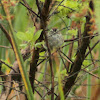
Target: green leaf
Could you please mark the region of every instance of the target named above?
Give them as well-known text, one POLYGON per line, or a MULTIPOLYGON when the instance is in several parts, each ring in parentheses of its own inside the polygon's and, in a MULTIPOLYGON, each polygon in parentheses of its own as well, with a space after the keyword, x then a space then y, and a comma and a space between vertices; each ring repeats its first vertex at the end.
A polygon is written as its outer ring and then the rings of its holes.
POLYGON ((66 69, 63 70, 59 73, 62 74, 66 76, 67 76, 66 72, 67 74, 66 69))
POLYGON ((35 44, 35 48, 38 48, 36 47, 41 48, 41 45, 45 44, 43 43, 45 42, 39 42, 35 44))
POLYGON ((33 38, 33 34, 35 31, 35 27, 31 27, 33 28, 29 28, 27 32, 26 30, 26 34, 27 40, 25 41, 29 41, 28 42, 32 40, 33 38))
POLYGON ((31 27, 33 28, 29 28, 26 32, 19 32, 16 34, 18 39, 22 40, 23 41, 30 42, 33 38, 33 34, 35 30, 35 27, 31 27))
POLYGON ((20 44, 21 47, 26 47, 28 45, 26 44, 20 44))
POLYGON ((42 30, 43 29, 39 30, 35 33, 33 37, 33 41, 35 41, 40 37, 42 30))
POLYGON ((41 0, 43 2, 46 0, 41 0))
POLYGON ((27 38, 24 32, 18 32, 16 35, 18 39, 22 40, 23 41, 27 40, 27 38))
POLYGON ((77 35, 77 31, 79 30, 75 29, 77 30, 73 29, 72 30, 68 30, 69 35, 70 34, 77 35))
MULTIPOLYGON (((73 10, 77 11, 81 10, 79 9, 82 5, 76 1, 72 0, 65 0, 65 1, 61 3, 63 4, 60 4, 65 6, 60 6, 58 7, 58 11, 60 11, 60 14, 66 15, 67 14, 73 12, 73 10)), ((61 0, 57 0, 59 1, 61 0)))

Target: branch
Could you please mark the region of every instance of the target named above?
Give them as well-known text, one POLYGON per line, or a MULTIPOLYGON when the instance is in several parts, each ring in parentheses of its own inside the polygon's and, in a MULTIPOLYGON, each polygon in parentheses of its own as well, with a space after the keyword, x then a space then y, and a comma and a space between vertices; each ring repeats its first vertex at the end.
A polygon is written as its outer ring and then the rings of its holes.
POLYGON ((35 15, 40 18, 41 17, 37 15, 39 14, 37 14, 31 9, 27 6, 21 2, 20 3, 33 13, 35 15))
POLYGON ((13 48, 11 38, 9 34, 3 25, 0 23, 0 27, 1 29, 4 33, 6 37, 10 43, 13 48))
POLYGON ((39 5, 39 2, 40 1, 36 0, 36 5, 37 5, 40 16, 41 16, 41 9, 39 5))
POLYGON ((41 19, 41 28, 43 29, 43 33, 45 38, 47 49, 48 49, 48 53, 50 58, 49 59, 50 68, 51 72, 51 94, 52 92, 51 96, 51 100, 54 100, 54 76, 52 62, 51 57, 51 53, 48 43, 47 35, 46 34, 46 30, 45 32, 47 25, 47 20, 49 15, 50 9, 49 10, 50 6, 51 2, 52 4, 52 0, 45 0, 45 2, 43 8, 41 12, 41 17, 40 15, 41 19))
MULTIPOLYGON (((75 60, 71 67, 71 71, 69 75, 70 76, 72 76, 67 79, 65 80, 67 80, 63 88, 64 93, 65 97, 65 99, 68 95, 71 89, 74 84, 78 74, 80 72, 81 66, 85 58, 85 54, 86 50, 89 45, 89 37, 87 38, 83 38, 82 41, 81 45, 78 52, 75 60), (75 73, 77 74, 74 74, 75 73)), ((88 32, 90 31, 90 18, 92 18, 88 15, 87 17, 86 15, 86 22, 84 30, 83 37, 89 36, 88 32)), ((56 100, 60 100, 60 96, 58 94, 58 98, 57 96, 56 100)))
POLYGON ((4 62, 5 61, 0 60, 0 63, 3 63, 4 64, 15 72, 17 72, 12 68, 13 67, 9 65, 4 62))
MULTIPOLYGON (((49 13, 49 8, 52 1, 53 0, 45 0, 45 2, 42 10, 40 16, 40 27, 37 29, 43 29, 43 32, 42 32, 40 37, 39 38, 36 42, 38 41, 42 41, 43 39, 43 34, 45 37, 46 44, 48 48, 49 56, 52 57, 49 55, 51 55, 50 48, 49 50, 48 43, 46 33, 45 31, 47 26, 47 20, 49 13)), ((34 86, 35 74, 37 70, 37 64, 39 57, 39 50, 40 50, 38 47, 36 51, 34 48, 32 58, 30 65, 30 77, 31 85, 34 93, 34 86)), ((51 71, 52 81, 52 89, 51 87, 52 94, 52 98, 51 99, 53 100, 54 96, 54 78, 52 68, 52 63, 51 58, 49 60, 50 64, 51 71)), ((39 3, 40 2, 36 1, 38 9, 40 12, 39 4, 39 3)))

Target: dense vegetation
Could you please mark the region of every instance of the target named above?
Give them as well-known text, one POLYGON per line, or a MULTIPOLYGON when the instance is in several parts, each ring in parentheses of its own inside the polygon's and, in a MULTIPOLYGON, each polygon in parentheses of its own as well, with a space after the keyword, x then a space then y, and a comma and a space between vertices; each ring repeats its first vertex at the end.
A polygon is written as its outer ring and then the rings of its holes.
MULTIPOLYGON (((63 100, 67 99, 68 100, 76 100, 80 99, 87 100, 100 100, 100 80, 99 82, 100 76, 100 70, 99 66, 100 62, 100 53, 99 48, 100 43, 100 38, 99 34, 100 30, 100 20, 99 16, 100 16, 99 10, 100 0, 0 0, 0 100, 34 100, 32 99, 39 100, 63 100), (59 31, 63 36, 64 42, 59 48, 55 48, 51 49, 49 40, 47 35, 51 29, 59 29, 59 31)), ((50 42, 54 43, 53 40, 50 42)))

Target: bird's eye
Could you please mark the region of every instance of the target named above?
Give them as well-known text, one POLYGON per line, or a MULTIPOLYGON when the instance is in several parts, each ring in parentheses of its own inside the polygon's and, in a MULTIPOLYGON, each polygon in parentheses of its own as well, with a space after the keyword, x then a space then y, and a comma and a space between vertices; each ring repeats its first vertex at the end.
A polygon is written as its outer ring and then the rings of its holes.
POLYGON ((55 32, 58 30, 55 28, 52 30, 55 32))

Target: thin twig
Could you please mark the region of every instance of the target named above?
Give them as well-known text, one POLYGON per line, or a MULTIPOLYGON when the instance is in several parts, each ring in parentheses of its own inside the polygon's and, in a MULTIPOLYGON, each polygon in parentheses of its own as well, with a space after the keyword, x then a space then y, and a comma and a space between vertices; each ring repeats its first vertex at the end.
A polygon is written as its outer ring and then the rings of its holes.
POLYGON ((100 79, 100 77, 88 71, 84 70, 83 71, 85 72, 99 79, 100 79))
POLYGON ((5 87, 7 87, 11 89, 15 90, 26 95, 27 94, 19 90, 16 90, 15 88, 7 86, 3 84, 0 84, 1 85, 5 87))
MULTIPOLYGON (((12 43, 11 38, 9 34, 3 25, 0 23, 0 27, 1 29, 4 33, 6 37, 9 41, 11 45, 12 45, 12 43)), ((12 47, 13 47, 14 46, 12 46, 12 47)))
POLYGON ((36 0, 36 4, 40 15, 41 17, 41 9, 39 5, 39 1, 37 0, 36 0))
MULTIPOLYGON (((74 42, 73 41, 70 45, 69 49, 68 58, 70 58, 71 59, 73 47, 74 42)), ((69 70, 70 62, 66 62, 66 65, 69 70)), ((71 38, 74 39, 74 36, 71 38)), ((71 63, 72 63, 72 62, 71 61, 71 63)))
POLYGON ((41 17, 37 14, 31 9, 27 6, 21 2, 20 3, 33 13, 35 15, 39 18, 41 17))
POLYGON ((88 46, 91 58, 92 61, 95 68, 94 60, 93 59, 91 50, 90 45, 88 46))
POLYGON ((88 55, 94 48, 100 41, 99 39, 93 46, 87 53, 85 56, 85 59, 88 55))
POLYGON ((12 49, 12 47, 4 46, 0 45, 1 48, 10 49, 12 49))
POLYGON ((0 63, 3 63, 4 64, 15 72, 18 73, 12 68, 13 67, 9 65, 4 62, 5 61, 0 60, 0 63))
POLYGON ((64 0, 62 0, 54 10, 52 14, 48 16, 50 17, 49 18, 54 14, 57 9, 61 4, 64 0))

